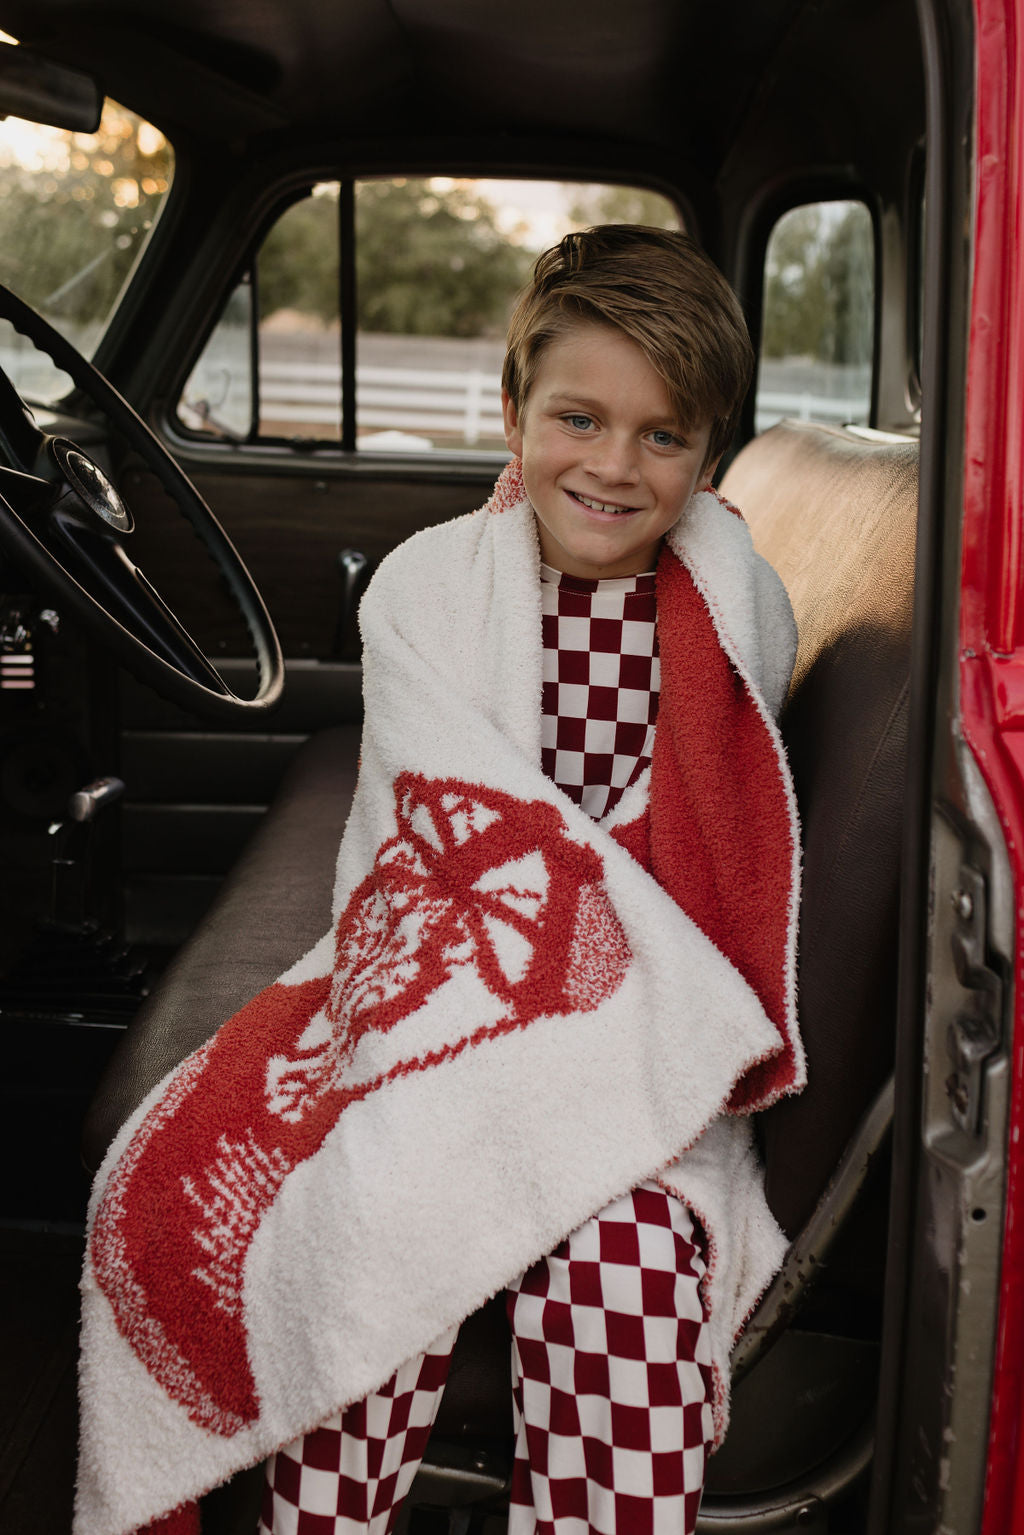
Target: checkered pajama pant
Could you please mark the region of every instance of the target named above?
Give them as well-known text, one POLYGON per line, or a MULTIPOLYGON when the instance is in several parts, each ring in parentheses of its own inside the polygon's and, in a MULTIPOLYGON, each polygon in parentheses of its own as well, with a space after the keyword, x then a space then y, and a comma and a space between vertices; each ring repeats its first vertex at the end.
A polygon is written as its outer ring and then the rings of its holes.
MULTIPOLYGON (((699 1285, 704 1269, 687 1208, 648 1181, 589 1220, 510 1287, 507 1299, 512 1332, 512 1383, 516 1436, 508 1535, 687 1535, 694 1529, 712 1433, 710 1351, 699 1285)), ((383 1388, 280 1451, 269 1462, 259 1531, 276 1535, 386 1535, 414 1478, 440 1402, 455 1336, 453 1331, 423 1355, 406 1363, 383 1388)))

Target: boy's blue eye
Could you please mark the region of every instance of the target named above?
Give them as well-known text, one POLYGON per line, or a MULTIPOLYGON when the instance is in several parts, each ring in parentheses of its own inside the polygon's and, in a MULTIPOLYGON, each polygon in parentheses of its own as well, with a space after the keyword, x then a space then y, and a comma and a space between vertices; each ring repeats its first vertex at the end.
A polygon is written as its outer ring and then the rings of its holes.
POLYGON ((678 445, 679 440, 674 434, 667 430, 659 429, 652 432, 651 436, 656 446, 662 447, 666 447, 678 445))
POLYGON ((592 423, 592 418, 583 413, 573 413, 568 415, 564 418, 573 428, 582 431, 587 429, 592 423))

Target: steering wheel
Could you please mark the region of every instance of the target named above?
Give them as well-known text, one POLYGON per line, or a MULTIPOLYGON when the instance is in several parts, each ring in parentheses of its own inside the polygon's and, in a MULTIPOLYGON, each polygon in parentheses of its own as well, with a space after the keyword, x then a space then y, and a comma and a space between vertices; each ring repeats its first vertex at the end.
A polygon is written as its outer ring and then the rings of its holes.
POLYGON ((237 719, 271 709, 281 698, 284 676, 282 653, 270 616, 248 571, 209 507, 152 431, 105 378, 45 320, 11 292, 0 285, 0 315, 62 369, 146 463, 206 547, 228 587, 250 633, 259 674, 259 687, 252 699, 236 696, 126 551, 135 524, 130 510, 100 466, 71 440, 43 433, 8 376, 0 368, 0 452, 10 467, 0 467, 0 546, 36 575, 57 602, 87 625, 135 675, 177 704, 213 720, 237 719))

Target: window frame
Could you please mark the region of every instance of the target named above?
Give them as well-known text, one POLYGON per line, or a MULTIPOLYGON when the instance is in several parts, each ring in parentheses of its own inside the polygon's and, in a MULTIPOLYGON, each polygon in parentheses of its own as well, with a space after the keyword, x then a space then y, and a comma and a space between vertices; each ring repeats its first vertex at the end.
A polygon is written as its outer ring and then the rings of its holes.
POLYGON ((905 219, 907 234, 907 301, 905 307, 907 328, 908 392, 910 405, 920 414, 923 396, 924 315, 925 311, 924 287, 927 228, 926 189, 926 145, 923 138, 915 148, 909 167, 905 219))

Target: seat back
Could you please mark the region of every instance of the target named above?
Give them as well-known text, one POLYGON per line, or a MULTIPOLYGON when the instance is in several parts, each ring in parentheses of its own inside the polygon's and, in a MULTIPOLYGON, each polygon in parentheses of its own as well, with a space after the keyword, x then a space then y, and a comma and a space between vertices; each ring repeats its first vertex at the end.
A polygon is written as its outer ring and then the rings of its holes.
POLYGON ((761 1117, 768 1198, 781 1225, 792 1236, 804 1225, 862 1116, 892 1068, 895 1023, 899 870, 908 727, 910 645, 918 476, 918 444, 809 423, 785 422, 752 441, 733 462, 721 488, 748 520, 758 550, 777 569, 789 593, 798 623, 799 644, 795 671, 782 719, 802 821, 804 854, 799 955, 799 1012, 808 1061, 808 1087, 800 1097, 784 1101, 761 1117))

